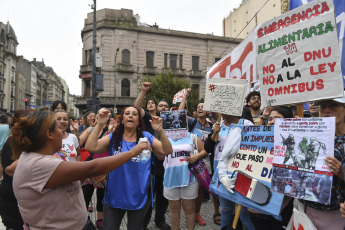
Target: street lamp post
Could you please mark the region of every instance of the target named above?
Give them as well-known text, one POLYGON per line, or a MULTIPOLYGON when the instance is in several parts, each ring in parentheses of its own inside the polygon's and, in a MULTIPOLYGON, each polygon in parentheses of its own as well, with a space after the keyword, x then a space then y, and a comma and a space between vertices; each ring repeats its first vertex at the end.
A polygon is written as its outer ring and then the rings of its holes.
POLYGON ((117 111, 116 104, 116 60, 119 49, 118 47, 116 50, 115 56, 114 67, 114 115, 116 116, 117 111))
POLYGON ((94 3, 91 7, 93 10, 93 39, 92 58, 92 111, 97 112, 96 109, 97 108, 96 103, 96 96, 95 87, 96 79, 95 81, 96 75, 96 65, 95 61, 96 47, 96 41, 97 43, 96 36, 96 0, 92 0, 94 1, 94 3))

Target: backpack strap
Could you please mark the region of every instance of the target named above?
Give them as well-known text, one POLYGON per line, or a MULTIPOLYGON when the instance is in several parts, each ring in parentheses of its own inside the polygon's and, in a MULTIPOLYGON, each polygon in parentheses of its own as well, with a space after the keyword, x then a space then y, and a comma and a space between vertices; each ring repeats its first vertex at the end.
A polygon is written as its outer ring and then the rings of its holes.
POLYGON ((194 128, 197 122, 197 118, 195 118, 194 122, 192 124, 189 128, 188 131, 191 132, 192 132, 192 131, 194 128))

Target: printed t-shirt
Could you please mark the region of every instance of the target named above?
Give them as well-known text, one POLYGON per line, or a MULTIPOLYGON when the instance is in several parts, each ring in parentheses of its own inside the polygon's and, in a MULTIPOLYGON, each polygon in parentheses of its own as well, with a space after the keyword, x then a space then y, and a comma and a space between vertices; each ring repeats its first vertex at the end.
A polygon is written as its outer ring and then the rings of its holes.
POLYGON ((169 138, 173 149, 173 153, 165 156, 164 165, 165 169, 164 180, 164 187, 168 188, 181 187, 187 186, 195 181, 195 177, 190 171, 188 167, 189 161, 186 159, 194 152, 193 138, 195 138, 195 134, 188 133, 188 137, 175 140, 169 138))
POLYGON ((52 155, 43 155, 35 153, 27 153, 23 152, 20 157, 14 174, 13 183, 13 188, 17 199, 20 212, 25 223, 30 226, 30 230, 43 229, 82 229, 87 220, 87 211, 85 207, 85 202, 80 183, 80 181, 76 181, 71 183, 54 188, 44 188, 47 182, 54 172, 62 160, 57 158, 52 155))
POLYGON ((78 140, 76 136, 73 134, 68 134, 68 137, 62 139, 62 147, 58 152, 54 153, 54 156, 65 161, 69 161, 70 155, 71 153, 75 153, 75 156, 77 156, 77 150, 76 150, 79 146, 78 140))
MULTIPOLYGON (((221 125, 221 129, 218 135, 218 141, 215 147, 214 155, 214 169, 216 169, 219 161, 221 157, 221 155, 225 142, 227 136, 230 130, 230 125, 228 128, 224 123, 222 124, 221 125)), ((248 120, 244 119, 240 119, 240 120, 238 123, 238 124, 246 126, 247 125, 253 125, 253 123, 248 120)))
MULTIPOLYGON (((129 210, 137 210, 143 208, 147 201, 149 192, 148 187, 150 180, 151 162, 153 157, 151 153, 150 160, 145 163, 140 162, 139 156, 133 157, 132 159, 116 169, 108 173, 107 177, 107 181, 105 194, 104 198, 106 203, 111 207, 129 210)), ((114 152, 114 147, 110 145, 109 153, 110 151, 110 156, 117 155, 130 150, 138 143, 134 142, 127 142, 122 139, 122 145, 118 150, 114 152)), ((144 136, 148 138, 151 148, 154 137, 150 133, 143 131, 144 136)), ((109 135, 110 140, 111 140, 113 133, 109 135)))

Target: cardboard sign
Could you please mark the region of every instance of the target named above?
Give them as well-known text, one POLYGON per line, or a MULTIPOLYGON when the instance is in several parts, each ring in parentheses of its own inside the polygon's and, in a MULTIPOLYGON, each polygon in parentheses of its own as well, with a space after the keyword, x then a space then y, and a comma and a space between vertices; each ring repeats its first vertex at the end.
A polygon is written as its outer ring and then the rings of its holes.
MULTIPOLYGON (((271 188, 272 166, 274 143, 274 138, 273 127, 269 126, 251 126, 231 125, 230 128, 235 127, 240 127, 242 131, 241 136, 240 149, 233 159, 229 160, 227 171, 228 175, 232 175, 235 170, 241 171, 270 188, 271 188)), ((272 192, 272 196, 268 203, 264 205, 260 205, 242 195, 236 191, 232 194, 225 189, 219 180, 218 175, 218 169, 217 169, 212 179, 210 189, 215 193, 225 198, 247 207, 261 212, 273 216, 278 219, 284 195, 277 192, 272 192)))
POLYGON ((222 78, 245 79, 248 83, 247 90, 246 94, 249 93, 250 87, 250 83, 257 80, 256 64, 255 35, 255 29, 247 36, 248 37, 244 40, 229 53, 211 67, 207 72, 207 79, 212 78, 222 78))
POLYGON ((274 165, 272 181, 272 190, 296 198, 327 204, 330 202, 333 175, 324 161, 327 156, 334 156, 334 147, 335 117, 319 118, 302 118, 276 119, 274 129, 274 156, 273 165, 274 165))
POLYGON ((186 93, 186 89, 184 89, 180 91, 174 95, 173 100, 173 104, 175 104, 179 102, 182 102, 183 98, 184 98, 186 93))
POLYGON ((186 110, 176 110, 174 111, 164 111, 160 113, 160 116, 163 120, 163 129, 168 137, 173 139, 177 139, 181 138, 186 137, 188 136, 187 123, 187 115, 186 110))
POLYGON ((265 107, 285 104, 298 103, 308 101, 312 101, 320 99, 342 97, 343 95, 343 84, 337 34, 334 11, 333 0, 326 0, 322 1, 314 1, 273 19, 261 25, 256 28, 257 61, 260 84, 262 103, 265 107))
MULTIPOLYGON (((342 73, 344 85, 345 87, 345 48, 344 44, 345 26, 345 5, 343 0, 334 0, 334 3, 336 18, 337 27, 338 31, 339 47, 340 57, 341 59, 342 73)), ((309 2, 311 2, 311 0, 290 0, 290 9, 293 9, 308 3, 309 2)))
POLYGON ((226 79, 214 78, 210 78, 206 89, 204 105, 204 110, 208 111, 237 116, 241 116, 242 114, 243 106, 245 97, 246 89, 248 84, 246 80, 226 79))

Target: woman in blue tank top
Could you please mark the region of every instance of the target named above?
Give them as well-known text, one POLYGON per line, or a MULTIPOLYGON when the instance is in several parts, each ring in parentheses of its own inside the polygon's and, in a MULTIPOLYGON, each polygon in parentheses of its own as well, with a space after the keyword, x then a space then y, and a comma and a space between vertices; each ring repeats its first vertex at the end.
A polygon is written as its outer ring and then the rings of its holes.
MULTIPOLYGON (((143 226, 143 221, 146 213, 150 205, 152 205, 151 174, 151 167, 152 157, 145 163, 141 163, 138 155, 108 174, 105 194, 104 199, 104 229, 119 229, 123 217, 127 212, 128 218, 127 229, 136 229, 141 230, 143 226)), ((153 116, 151 122, 152 128, 159 134, 160 141, 155 138, 149 133, 144 130, 143 120, 140 116, 139 108, 131 107, 127 107, 122 112, 119 118, 118 125, 113 133, 98 140, 96 136, 89 135, 86 145, 86 149, 91 152, 97 153, 109 150, 110 155, 118 155, 124 152, 129 151, 137 144, 140 138, 146 137, 155 154, 167 155, 172 153, 172 147, 169 140, 162 129, 162 119, 158 117, 153 116)), ((98 133, 96 129, 100 129, 103 124, 107 121, 108 116, 100 110, 97 116, 96 124, 94 132, 98 133)))

